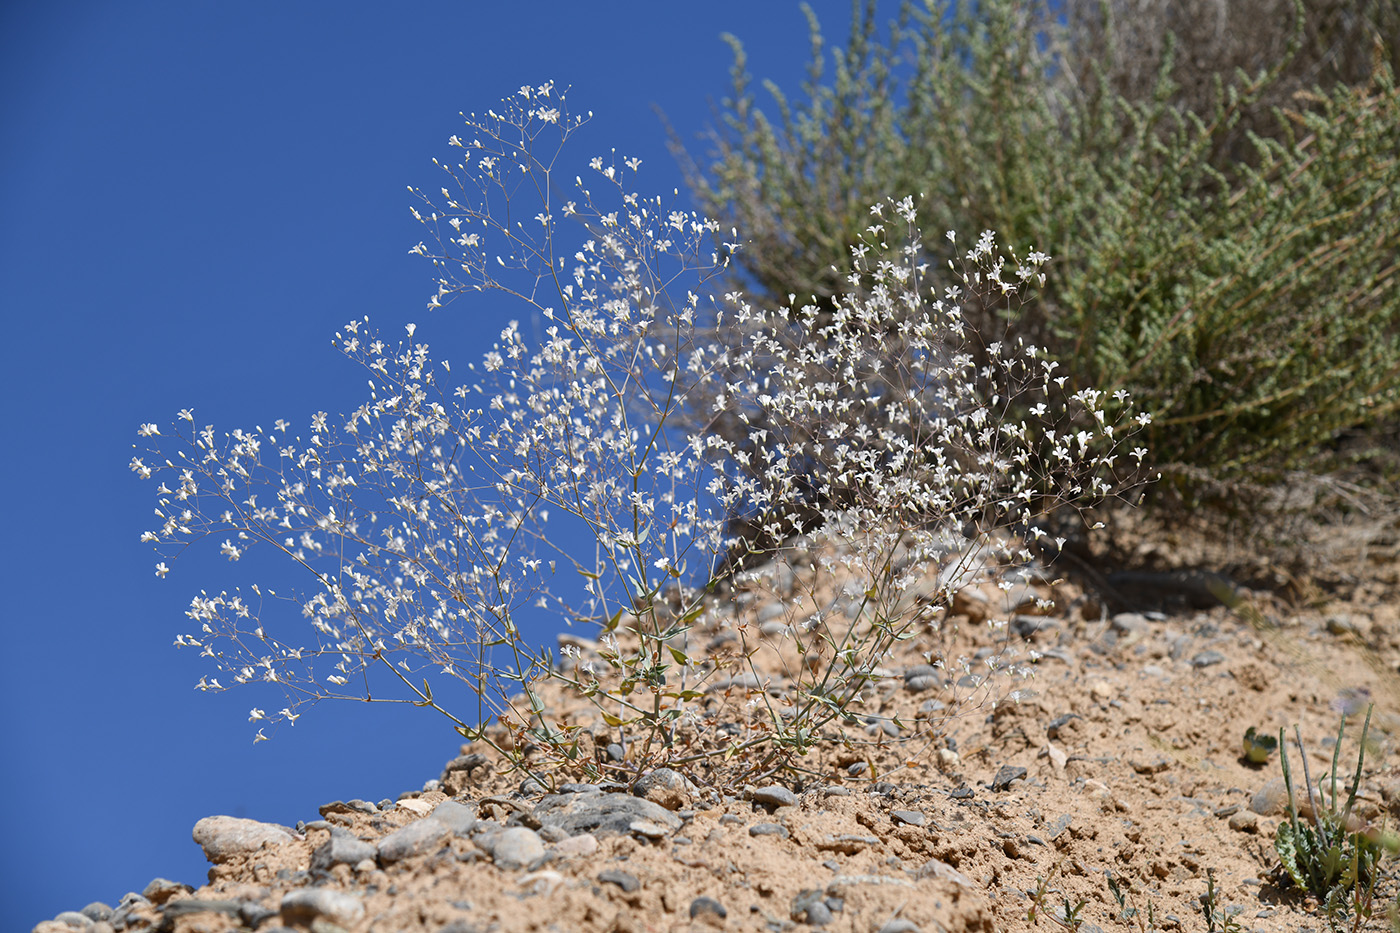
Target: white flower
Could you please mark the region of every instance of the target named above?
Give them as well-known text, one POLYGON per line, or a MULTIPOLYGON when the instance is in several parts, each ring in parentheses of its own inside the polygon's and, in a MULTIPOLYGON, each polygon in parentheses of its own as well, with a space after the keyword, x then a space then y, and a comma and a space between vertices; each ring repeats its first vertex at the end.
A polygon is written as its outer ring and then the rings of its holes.
POLYGON ((163 562, 159 562, 155 568, 155 575, 159 578, 163 578, 168 574, 169 570, 168 566, 163 562))

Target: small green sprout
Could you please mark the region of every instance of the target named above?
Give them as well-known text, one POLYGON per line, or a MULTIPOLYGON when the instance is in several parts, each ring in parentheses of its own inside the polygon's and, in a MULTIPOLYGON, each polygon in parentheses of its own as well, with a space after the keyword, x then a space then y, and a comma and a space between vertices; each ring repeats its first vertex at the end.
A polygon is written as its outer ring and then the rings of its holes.
MULTIPOLYGON (((1286 746, 1282 749, 1281 764, 1289 801, 1288 818, 1278 828, 1274 844, 1284 872, 1297 887, 1312 894, 1332 909, 1339 907, 1349 893, 1360 895, 1373 888, 1378 862, 1387 850, 1393 851, 1393 836, 1356 818, 1353 811, 1362 774, 1371 714, 1369 708, 1361 732, 1356 769, 1350 785, 1340 789, 1346 793, 1344 804, 1338 787, 1338 772, 1345 725, 1345 715, 1339 724, 1330 773, 1330 793, 1324 797, 1312 782, 1299 732, 1295 726, 1296 745, 1302 758, 1306 811, 1311 818, 1301 817, 1286 746)), ((1279 744, 1283 746, 1284 732, 1280 729, 1279 744)))

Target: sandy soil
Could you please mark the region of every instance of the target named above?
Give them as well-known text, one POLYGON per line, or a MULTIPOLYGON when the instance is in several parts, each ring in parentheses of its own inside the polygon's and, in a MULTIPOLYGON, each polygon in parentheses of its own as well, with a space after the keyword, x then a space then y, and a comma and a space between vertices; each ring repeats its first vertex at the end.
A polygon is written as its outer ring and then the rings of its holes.
MULTIPOLYGON (((522 780, 482 743, 460 749, 488 756, 483 767, 451 771, 438 789, 411 793, 386 813, 334 808, 290 842, 215 864, 208 886, 173 899, 240 899, 278 910, 286 893, 310 885, 354 895, 366 908, 360 918, 307 918, 286 911, 260 924, 322 931, 641 931, 802 929, 816 920, 829 931, 1019 931, 1060 929, 1047 914, 1082 899, 1083 931, 1148 929, 1148 907, 1158 930, 1208 930, 1200 902, 1213 873, 1217 903, 1249 931, 1325 930, 1315 902, 1282 884, 1272 843, 1286 802, 1276 753, 1266 765, 1251 765, 1242 755, 1243 732, 1300 728, 1314 782, 1328 770, 1340 713, 1350 713, 1340 769, 1351 774, 1365 705, 1375 703, 1358 814, 1374 822, 1400 815, 1400 677, 1400 518, 1374 517, 1311 528, 1302 553, 1327 554, 1312 569, 1231 558, 1225 535, 1135 530, 1139 564, 1223 571, 1270 589, 1236 586, 1236 605, 1194 609, 1168 586, 1150 599, 1175 611, 1127 611, 1075 582, 1038 581, 1014 594, 1022 619, 1011 636, 1035 675, 1024 682, 997 682, 1001 697, 1015 687, 1017 700, 910 683, 899 673, 925 661, 929 645, 913 638, 880 664, 891 673, 856 710, 901 723, 897 738, 873 726, 854 741, 821 745, 799 761, 801 769, 726 788, 723 768, 691 768, 693 786, 671 801, 685 825, 654 840, 635 833, 550 841, 550 855, 531 866, 503 870, 469 837, 452 837, 432 852, 387 865, 366 862, 307 872, 334 824, 372 842, 452 797, 475 808, 478 818, 532 826, 533 796, 517 794, 522 780), (754 789, 777 782, 795 791, 795 806, 754 801, 754 789), (1029 918, 1036 891, 1044 892, 1037 919, 1029 918), (1054 608, 1035 610, 1035 599, 1054 599, 1054 608)), ((778 683, 800 659, 756 626, 767 592, 691 638, 717 661, 748 653, 778 683), (738 626, 740 647, 773 646, 742 652, 716 633, 738 626)), ((1006 652, 1006 633, 981 622, 1004 592, 982 587, 958 598, 959 650, 1006 652)), ((633 763, 607 761, 609 731, 577 697, 546 689, 544 698, 593 730, 595 755, 623 770, 633 763)), ((229 915, 207 912, 164 918, 165 929, 188 933, 239 929, 229 915)), ((751 695, 740 685, 714 698, 720 717, 741 718, 751 695)), ((1396 899, 1389 868, 1377 896, 1396 899)), ((132 914, 162 923, 158 904, 132 914)), ((1382 905, 1367 929, 1386 929, 1382 905)))

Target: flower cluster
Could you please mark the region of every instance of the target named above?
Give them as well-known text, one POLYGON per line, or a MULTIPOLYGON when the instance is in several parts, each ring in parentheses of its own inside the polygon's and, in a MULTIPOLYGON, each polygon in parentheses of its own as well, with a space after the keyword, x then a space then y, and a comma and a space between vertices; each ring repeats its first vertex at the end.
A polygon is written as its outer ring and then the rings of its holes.
MULTIPOLYGON (((432 308, 472 290, 511 294, 544 330, 535 346, 512 321, 479 361, 455 372, 413 337, 391 344, 359 319, 336 334, 337 349, 369 373, 369 398, 344 416, 315 413, 300 434, 288 423, 221 434, 184 410, 170 435, 147 423, 138 433, 156 446, 130 468, 158 484, 157 526, 143 535, 168 559, 192 541, 212 537, 230 562, 257 548, 275 550, 307 573, 308 591, 288 597, 258 586, 194 598, 187 615, 197 626, 175 643, 200 650, 232 684, 275 684, 289 700, 278 715, 254 708, 254 722, 294 721, 302 704, 329 697, 394 698, 437 709, 474 738, 492 718, 563 765, 577 728, 553 719, 536 691, 549 678, 592 699, 605 723, 644 735, 647 766, 765 748, 764 762, 810 745, 861 699, 883 654, 915 633, 935 637, 954 582, 1028 561, 1043 532, 1027 520, 1057 505, 1112 495, 1114 459, 1135 423, 1125 400, 1085 390, 1055 405, 1055 364, 1033 346, 978 342, 958 307, 964 291, 1016 302, 1041 284, 1046 255, 1003 256, 989 232, 952 267, 959 285, 939 286, 916 231, 913 198, 876 205, 866 240, 853 248, 848 295, 832 304, 755 308, 738 292, 711 289, 734 249, 709 220, 628 189, 639 160, 597 156, 588 168, 598 195, 577 175, 564 199, 556 166, 559 149, 585 120, 568 115, 564 93, 550 84, 528 87, 448 141, 465 156, 441 167, 452 183, 413 211, 436 244, 415 247, 438 271, 432 308), (835 585, 846 597, 845 622, 819 610, 790 629, 793 689, 779 704, 751 702, 758 723, 737 746, 721 733, 713 693, 725 670, 695 653, 691 630, 729 624, 710 594, 780 565, 806 561, 808 604, 835 585), (600 629, 597 642, 566 644, 559 661, 521 636, 520 616, 535 605, 600 629), (477 700, 475 711, 448 708, 433 683, 460 680, 477 700), (561 547, 560 522, 587 529, 591 555, 561 547), (945 573, 933 596, 910 597, 931 564, 945 573), (584 587, 581 600, 554 592, 560 566, 584 587), (1019 524, 1028 540, 1017 543, 1000 532, 1019 524), (814 562, 812 541, 830 544, 814 562)), ((968 672, 973 663, 934 643, 927 655, 968 672)), ((753 664, 746 623, 738 624, 742 663, 753 664)), ((994 671, 1015 670, 1009 649, 987 663, 994 671)))

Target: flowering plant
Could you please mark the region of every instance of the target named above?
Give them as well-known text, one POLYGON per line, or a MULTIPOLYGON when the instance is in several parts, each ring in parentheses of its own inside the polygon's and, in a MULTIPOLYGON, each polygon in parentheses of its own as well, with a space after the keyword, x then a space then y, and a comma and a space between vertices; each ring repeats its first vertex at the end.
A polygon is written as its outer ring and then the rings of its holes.
MULTIPOLYGON (((512 321, 480 361, 456 370, 412 338, 392 345, 359 319, 335 335, 339 351, 369 372, 370 397, 346 415, 315 414, 302 434, 287 423, 220 434, 185 410, 169 435, 150 423, 139 432, 157 445, 131 469, 157 482, 159 526, 143 535, 169 556, 198 538, 215 537, 231 562, 257 547, 279 552, 307 573, 308 592, 285 597, 258 585, 194 598, 187 614, 198 627, 175 642, 199 650, 231 684, 275 683, 288 701, 276 715, 254 708, 254 721, 294 721, 302 704, 335 697, 410 702, 444 713, 463 735, 490 742, 541 778, 567 769, 597 775, 584 724, 559 717, 541 693, 549 683, 588 699, 605 725, 634 740, 633 769, 738 761, 748 774, 771 770, 848 726, 894 644, 920 638, 932 665, 969 677, 973 662, 953 653, 948 611, 956 587, 1027 562, 1050 537, 1032 519, 1049 508, 1112 496, 1117 453, 1145 417, 1091 389, 1055 404, 1056 364, 1034 346, 983 341, 967 327, 958 302, 970 291, 984 300, 1025 301, 1044 280, 1045 254, 1005 255, 987 232, 950 267, 954 284, 937 284, 916 228, 914 198, 876 204, 865 241, 854 246, 847 294, 831 304, 756 308, 738 291, 711 288, 739 243, 724 241, 712 221, 628 190, 637 159, 593 158, 597 195, 576 175, 567 198, 559 194, 559 147, 586 122, 565 110, 565 94, 550 84, 526 88, 449 140, 465 157, 442 167, 453 183, 413 212, 432 235, 413 249, 437 269, 434 309, 467 292, 494 290, 515 297, 545 329, 534 347, 512 321), (528 643, 519 622, 535 606, 598 630, 598 639, 565 638, 561 658, 528 643), (784 575, 785 625, 765 633, 741 600, 714 598, 784 575), (726 633, 727 660, 700 646, 699 632, 726 633), (591 554, 566 547, 560 527, 583 528, 591 554), (729 698, 737 684, 748 698, 737 733, 729 698), (466 685, 474 710, 452 701, 451 681, 466 685), (560 571, 583 585, 577 600, 562 592, 560 571), (775 664, 787 685, 768 691, 775 664)), ((988 694, 994 674, 1025 674, 1009 641, 970 682, 988 694)), ((218 677, 203 677, 200 689, 225 689, 218 677)))

